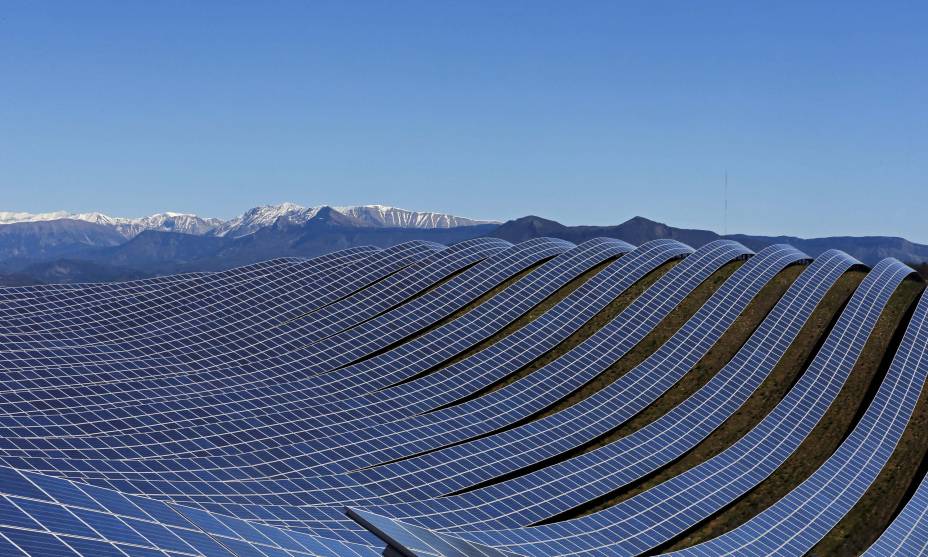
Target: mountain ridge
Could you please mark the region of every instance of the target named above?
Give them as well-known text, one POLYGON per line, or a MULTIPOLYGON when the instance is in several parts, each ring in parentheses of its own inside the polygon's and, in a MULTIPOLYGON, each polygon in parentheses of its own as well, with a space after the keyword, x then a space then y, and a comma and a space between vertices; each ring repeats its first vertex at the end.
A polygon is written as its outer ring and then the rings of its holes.
POLYGON ((178 231, 176 224, 165 229, 144 229, 128 238, 111 225, 72 219, 40 220, 0 225, 0 284, 32 280, 38 282, 88 282, 191 271, 213 271, 281 256, 312 257, 340 249, 363 245, 384 247, 411 240, 427 240, 447 244, 481 236, 496 236, 516 243, 541 236, 555 237, 578 243, 601 236, 618 238, 636 245, 658 238, 672 238, 696 247, 721 237, 737 240, 755 251, 774 243, 789 243, 814 257, 829 248, 841 249, 869 264, 890 256, 914 265, 928 263, 928 247, 901 238, 874 236, 861 237, 843 236, 804 239, 792 236, 721 235, 709 230, 679 228, 638 216, 614 226, 569 226, 534 214, 502 223, 452 225, 456 222, 481 223, 468 218, 463 221, 445 220, 441 227, 426 227, 435 214, 411 211, 386 217, 386 206, 370 205, 356 211, 326 206, 307 208, 292 204, 259 206, 228 222, 227 229, 195 234, 178 231))
POLYGON ((787 243, 815 257, 828 249, 840 249, 868 264, 872 264, 886 257, 894 257, 904 262, 915 264, 928 262, 928 245, 918 244, 899 237, 871 236, 838 236, 815 238, 803 238, 785 235, 773 236, 738 234, 723 235, 707 230, 677 228, 639 216, 634 217, 618 225, 610 226, 569 226, 536 216, 529 216, 504 222, 490 235, 511 241, 521 241, 540 236, 552 236, 577 243, 600 236, 619 238, 636 245, 658 238, 672 238, 697 248, 711 241, 722 238, 735 240, 756 251, 774 243, 787 243))
POLYGON ((499 224, 494 221, 477 220, 443 213, 415 211, 383 205, 334 206, 325 205, 306 207, 290 202, 277 204, 256 206, 231 219, 204 218, 191 213, 164 212, 138 218, 114 217, 98 212, 76 213, 61 211, 38 213, 0 211, 0 225, 67 220, 86 222, 111 227, 128 239, 147 230, 188 233, 193 235, 240 236, 252 233, 283 218, 299 225, 315 217, 321 209, 332 208, 344 215, 357 219, 357 224, 367 226, 410 228, 448 228, 488 224, 499 224))

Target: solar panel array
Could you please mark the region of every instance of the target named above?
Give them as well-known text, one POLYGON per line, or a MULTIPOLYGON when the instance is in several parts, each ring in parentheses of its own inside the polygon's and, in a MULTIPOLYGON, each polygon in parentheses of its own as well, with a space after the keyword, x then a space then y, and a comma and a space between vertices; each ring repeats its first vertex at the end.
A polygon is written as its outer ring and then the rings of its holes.
POLYGON ((672 410, 633 434, 583 455, 520 477, 455 496, 365 508, 378 514, 400 517, 406 522, 434 529, 479 529, 527 526, 551 517, 631 482, 672 461, 694 446, 735 412, 773 369, 826 292, 855 261, 841 252, 825 253, 800 276, 735 356, 702 388, 672 410))
MULTIPOLYGON (((840 444, 784 496, 679 554, 803 555, 861 509, 859 502, 882 492, 883 474, 916 424, 928 367, 928 297, 906 312, 897 308, 915 288, 911 269, 890 258, 869 269, 835 249, 813 259, 786 244, 753 252, 735 241, 718 239, 695 250, 674 240, 656 240, 637 247, 604 237, 577 245, 547 237, 514 244, 490 237, 446 246, 416 241, 387 248, 353 248, 312 259, 282 258, 219 272, 193 273, 120 283, 0 287, 0 555, 168 556, 429 555, 435 556, 634 555, 658 551, 718 516, 784 466, 836 403, 860 362, 873 360, 876 345, 887 346, 885 373, 880 371, 840 444), (794 384, 733 441, 694 464, 679 465, 752 405, 779 368, 798 365, 794 384), (792 362, 794 344, 813 329, 823 336, 807 362, 792 362)), ((928 486, 892 497, 900 512, 871 535, 869 555, 922 554, 928 546, 928 486)), ((909 463, 913 483, 921 480, 919 463, 909 463)))
POLYGON ((892 454, 904 431, 925 383, 928 372, 928 297, 924 297, 918 306, 891 365, 872 402, 854 429, 837 450, 818 470, 781 500, 738 528, 709 542, 695 546, 679 554, 710 555, 750 552, 760 554, 770 554, 783 551, 794 553, 807 552, 849 511, 875 479, 892 454))

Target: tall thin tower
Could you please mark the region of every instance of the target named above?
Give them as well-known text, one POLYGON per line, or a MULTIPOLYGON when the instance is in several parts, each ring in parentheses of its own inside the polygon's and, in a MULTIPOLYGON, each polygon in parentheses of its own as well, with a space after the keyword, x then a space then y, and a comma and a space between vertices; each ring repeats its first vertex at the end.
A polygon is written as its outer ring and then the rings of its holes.
POLYGON ((728 199, 728 173, 726 168, 724 179, 724 202, 723 225, 723 234, 726 235, 728 234, 727 225, 728 199))

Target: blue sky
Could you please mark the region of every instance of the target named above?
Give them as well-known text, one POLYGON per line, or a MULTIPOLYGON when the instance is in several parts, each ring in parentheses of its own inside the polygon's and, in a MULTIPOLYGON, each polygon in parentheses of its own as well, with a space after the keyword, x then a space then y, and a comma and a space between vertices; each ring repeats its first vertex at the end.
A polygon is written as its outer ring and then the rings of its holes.
POLYGON ((678 226, 723 229, 723 176, 730 173, 728 231, 801 235, 892 234, 928 243, 928 4, 893 2, 285 2, 93 1, 72 2, 0 2, 0 211, 97 210, 131 217, 170 209, 228 218, 254 205, 288 200, 308 205, 379 203, 499 220, 535 213, 570 224, 614 224, 638 214, 678 226))

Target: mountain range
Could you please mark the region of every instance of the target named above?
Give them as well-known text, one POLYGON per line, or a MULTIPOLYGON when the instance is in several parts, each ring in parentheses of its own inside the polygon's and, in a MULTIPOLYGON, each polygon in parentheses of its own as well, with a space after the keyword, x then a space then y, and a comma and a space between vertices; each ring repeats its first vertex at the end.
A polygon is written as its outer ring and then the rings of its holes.
MULTIPOLYGON (((232 219, 203 218, 193 214, 170 212, 160 213, 140 218, 112 217, 98 212, 76 213, 61 211, 35 214, 23 212, 10 212, 0 211, 0 225, 68 220, 73 220, 101 225, 116 231, 128 240, 147 230, 203 235, 238 237, 252 233, 264 227, 272 225, 279 219, 285 219, 294 224, 302 224, 313 218, 319 211, 328 206, 306 207, 287 202, 280 204, 255 207, 232 219)), ((411 211, 382 205, 334 207, 339 213, 357 220, 358 225, 382 227, 417 228, 447 228, 495 223, 491 221, 481 221, 439 213, 411 211)))
POLYGON ((674 238, 695 247, 722 237, 735 239, 755 250, 773 243, 788 243, 814 256, 830 248, 842 249, 869 264, 889 256, 915 264, 928 262, 928 246, 893 237, 836 237, 807 239, 785 236, 720 235, 707 230, 677 228, 638 216, 616 226, 569 226, 536 216, 528 216, 502 223, 464 218, 440 213, 412 211, 379 205, 343 207, 305 207, 291 203, 255 207, 232 219, 224 220, 179 213, 164 213, 136 219, 109 216, 99 213, 51 213, 37 214, 0 212, 0 284, 15 285, 36 283, 126 280, 169 273, 202 270, 219 270, 279 256, 310 257, 353 246, 370 245, 384 247, 411 240, 426 240, 448 244, 471 238, 490 235, 517 242, 540 236, 558 237, 577 243, 599 236, 619 238, 636 245, 655 238, 674 238))
POLYGON ((788 243, 814 257, 829 249, 840 249, 868 264, 873 264, 886 257, 894 257, 906 263, 917 264, 928 262, 928 245, 914 243, 899 237, 871 236, 839 236, 806 239, 792 236, 767 236, 738 234, 722 235, 706 230, 677 228, 638 216, 616 226, 566 226, 554 221, 535 216, 529 216, 503 223, 490 234, 514 242, 540 236, 557 237, 577 243, 596 237, 608 237, 619 238, 635 245, 657 238, 673 238, 696 248, 714 240, 723 238, 735 240, 754 250, 776 243, 788 243))

